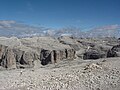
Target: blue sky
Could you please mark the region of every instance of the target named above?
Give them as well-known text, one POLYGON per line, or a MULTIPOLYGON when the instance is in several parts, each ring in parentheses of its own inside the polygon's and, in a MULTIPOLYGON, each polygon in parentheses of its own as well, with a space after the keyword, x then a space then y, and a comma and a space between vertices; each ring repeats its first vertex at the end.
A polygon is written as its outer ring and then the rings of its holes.
POLYGON ((100 26, 120 24, 120 0, 0 0, 0 20, 13 20, 26 23, 31 25, 42 26, 53 28, 60 28, 70 26, 74 26, 82 28, 84 30, 86 30, 91 28, 100 26))

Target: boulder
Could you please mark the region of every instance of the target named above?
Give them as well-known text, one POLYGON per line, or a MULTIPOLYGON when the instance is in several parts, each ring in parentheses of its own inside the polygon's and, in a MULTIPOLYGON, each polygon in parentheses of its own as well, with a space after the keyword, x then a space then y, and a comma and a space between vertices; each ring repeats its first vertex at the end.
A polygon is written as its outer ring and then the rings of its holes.
POLYGON ((101 57, 100 53, 96 50, 90 50, 88 51, 83 54, 83 58, 84 60, 89 59, 99 59, 101 57))
POLYGON ((120 57, 120 45, 116 45, 112 47, 107 53, 107 57, 120 57))
POLYGON ((89 47, 87 50, 83 51, 86 53, 83 53, 83 59, 94 59, 105 58, 106 56, 106 51, 108 50, 103 48, 105 47, 97 46, 97 45, 93 47, 89 47))

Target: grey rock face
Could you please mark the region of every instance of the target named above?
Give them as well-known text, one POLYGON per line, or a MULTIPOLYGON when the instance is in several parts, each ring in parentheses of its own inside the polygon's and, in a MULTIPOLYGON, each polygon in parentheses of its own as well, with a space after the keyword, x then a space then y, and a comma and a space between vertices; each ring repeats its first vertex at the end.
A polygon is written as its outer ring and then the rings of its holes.
POLYGON ((60 61, 61 60, 65 59, 69 59, 73 60, 75 57, 75 53, 74 49, 70 49, 58 50, 48 50, 42 49, 41 52, 41 60, 40 58, 41 62, 42 65, 47 65, 49 63, 56 63, 60 61))
POLYGON ((95 45, 96 46, 89 48, 91 49, 85 50, 85 51, 83 55, 83 59, 93 59, 106 58, 107 57, 107 53, 106 53, 109 49, 110 48, 103 46, 105 45, 101 46, 95 45))
POLYGON ((107 53, 107 57, 120 57, 120 45, 116 45, 112 47, 107 53))
POLYGON ((19 64, 21 60, 23 55, 24 51, 17 49, 13 49, 13 51, 15 54, 16 62, 18 63, 19 61, 19 64))
POLYGON ((75 50, 68 45, 61 44, 58 40, 50 37, 41 37, 25 38, 19 39, 11 38, 10 39, 5 37, 4 38, 0 38, 0 41, 5 43, 2 44, 4 45, 0 45, 0 66, 11 69, 14 68, 29 68, 36 66, 35 67, 40 67, 34 65, 39 65, 34 63, 36 62, 40 62, 38 63, 44 65, 46 65, 50 63, 56 63, 60 61, 60 60, 67 59, 74 59, 75 57, 75 50), (15 44, 9 44, 13 41, 12 39, 13 39, 17 40, 17 44, 16 42, 13 42, 15 44), (7 42, 8 41, 10 42, 7 42))
POLYGON ((50 61, 51 63, 52 58, 52 54, 51 51, 42 49, 41 52, 41 57, 40 58, 42 66, 43 65, 47 65, 50 61))
POLYGON ((96 50, 90 50, 86 52, 85 52, 83 56, 83 59, 99 59, 101 57, 100 53, 96 50))
POLYGON ((39 67, 39 65, 40 63, 40 67, 42 63, 42 65, 53 64, 60 62, 60 61, 65 59, 68 60, 74 60, 76 57, 84 59, 96 59, 108 57, 119 57, 120 55, 120 45, 115 45, 119 43, 118 42, 116 38, 111 39, 109 38, 80 38, 62 37, 58 38, 58 39, 50 37, 40 37, 22 38, 20 39, 11 37, 13 38, 0 37, 0 66, 11 69, 14 68, 24 68, 39 67), (34 66, 37 65, 38 65, 38 66, 34 66), (11 43, 13 44, 10 44, 11 43))
POLYGON ((0 65, 5 68, 12 69, 16 68, 16 61, 13 50, 5 46, 1 45, 0 46, 0 65))
POLYGON ((1 45, 0 46, 0 59, 2 59, 5 55, 5 53, 7 46, 1 45))
POLYGON ((13 50, 8 48, 6 54, 6 59, 5 57, 6 63, 6 68, 12 69, 16 68, 16 61, 13 50))
POLYGON ((66 37, 61 37, 58 39, 60 43, 67 45, 68 45, 76 51, 80 50, 80 43, 78 41, 71 37, 65 36, 66 37))
POLYGON ((75 50, 73 49, 66 49, 66 58, 69 59, 73 60, 75 57, 75 50))

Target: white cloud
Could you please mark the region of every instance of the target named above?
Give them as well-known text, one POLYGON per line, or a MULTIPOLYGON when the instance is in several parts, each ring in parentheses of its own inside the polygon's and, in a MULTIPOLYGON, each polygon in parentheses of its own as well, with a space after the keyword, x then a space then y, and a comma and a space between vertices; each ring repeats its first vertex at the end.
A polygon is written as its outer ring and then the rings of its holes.
POLYGON ((9 20, 1 20, 0 23, 0 28, 8 28, 12 27, 11 24, 15 24, 16 22, 12 20, 8 21, 9 20))
POLYGON ((42 34, 40 33, 43 33, 44 29, 45 29, 47 28, 40 27, 36 27, 24 24, 25 23, 21 23, 14 21, 10 20, 12 21, 6 20, 1 20, 0 23, 0 36, 13 36, 11 35, 18 36, 24 36, 28 35, 27 36, 31 35, 35 35, 35 34, 35 33, 39 33, 37 34, 36 35, 42 34))

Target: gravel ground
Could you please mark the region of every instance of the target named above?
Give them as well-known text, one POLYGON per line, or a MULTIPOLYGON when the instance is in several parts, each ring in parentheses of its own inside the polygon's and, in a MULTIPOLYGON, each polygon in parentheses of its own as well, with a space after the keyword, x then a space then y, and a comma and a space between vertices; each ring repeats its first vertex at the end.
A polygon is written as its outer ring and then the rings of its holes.
POLYGON ((84 60, 78 59, 71 61, 62 61, 57 64, 54 65, 50 64, 46 66, 42 66, 39 68, 24 69, 8 70, 1 70, 0 73, 0 90, 120 90, 120 58, 108 58, 110 59, 106 59, 92 60, 94 61, 88 60, 84 60))

